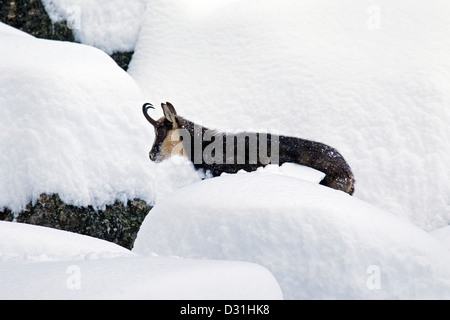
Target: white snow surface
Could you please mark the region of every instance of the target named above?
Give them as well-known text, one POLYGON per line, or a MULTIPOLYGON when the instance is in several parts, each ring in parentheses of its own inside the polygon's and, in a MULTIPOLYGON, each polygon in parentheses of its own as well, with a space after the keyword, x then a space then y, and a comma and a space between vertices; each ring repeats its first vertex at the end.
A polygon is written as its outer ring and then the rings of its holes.
POLYGON ((319 171, 309 167, 297 164, 291 163, 285 163, 281 166, 275 165, 267 165, 266 167, 262 167, 258 168, 256 172, 264 175, 267 174, 275 174, 287 176, 295 178, 300 179, 314 183, 319 183, 325 178, 325 174, 319 171))
POLYGON ((40 262, 55 261, 65 261, 92 260, 105 257, 135 256, 128 250, 122 247, 106 241, 97 239, 90 237, 49 228, 8 222, 0 222, 0 262, 11 260, 40 262))
POLYGON ((46 0, 42 0, 46 10, 53 22, 67 21, 69 26, 72 30, 76 40, 82 43, 94 46, 110 54, 116 52, 133 51, 141 28, 143 16, 146 6, 146 0, 46 0))
POLYGON ((10 26, 1 22, 0 23, 0 33, 1 35, 20 36, 31 38, 32 38, 32 36, 28 34, 10 26))
MULTIPOLYGON (((117 200, 140 198, 156 205, 142 227, 133 253, 110 243, 64 232, 0 222, 0 299, 26 298, 89 299, 121 298, 176 299, 277 299, 282 297, 277 280, 285 298, 450 299, 449 207, 450 117, 450 3, 438 0, 380 0, 373 4, 354 0, 331 1, 283 0, 43 0, 52 21, 68 20, 76 39, 86 45, 36 39, 0 22, 0 206, 18 212, 42 193, 58 193, 66 203, 100 208, 117 200), (355 197, 317 185, 324 175, 299 166, 270 166, 255 173, 224 176, 199 182, 204 175, 196 172, 187 160, 178 156, 157 165, 147 159, 155 133, 142 116, 140 107, 146 102, 172 101, 180 115, 211 128, 233 131, 268 131, 321 141, 339 149, 351 166, 357 179, 355 197), (105 54, 91 45, 107 52, 136 50, 127 74, 105 54), (68 281, 80 270, 81 288, 72 290, 68 281)), ((159 109, 152 116, 162 116, 159 109)))
POLYGON ((450 250, 450 226, 449 226, 442 228, 432 231, 431 234, 432 235, 442 242, 442 243, 446 248, 450 250))
POLYGON ((0 300, 27 299, 183 299, 205 300, 212 299, 282 299, 281 290, 273 275, 266 269, 255 264, 245 262, 193 260, 177 258, 142 257, 114 244, 101 240, 57 230, 0 221, 0 300))
MULTIPOLYGON (((285 0, 235 0, 150 0, 129 72, 141 87, 150 102, 172 101, 180 115, 212 129, 238 129, 251 131, 259 128, 323 142, 339 149, 352 168, 356 179, 355 196, 410 220, 429 231, 448 225, 450 218, 449 196, 450 190, 448 164, 450 160, 450 112, 450 2, 438 0, 401 0, 397 1, 381 0, 372 3, 356 0, 333 1, 285 0)), ((155 118, 161 116, 161 109, 153 113, 155 118)))
MULTIPOLYGON (((100 208, 117 200, 125 202, 137 197, 150 203, 154 201, 154 191, 152 181, 152 164, 147 157, 154 135, 141 113, 142 98, 141 91, 132 78, 115 64, 104 52, 86 45, 38 39, 0 32, 0 152, 0 208, 6 207, 16 212, 23 210, 28 202, 36 200, 41 193, 58 193, 66 203, 83 206, 91 205, 100 208)), ((4 25, 0 25, 0 30, 5 30, 4 25)))
POLYGON ((181 189, 158 203, 145 220, 139 232, 133 251, 140 254, 157 254, 163 256, 179 256, 187 258, 249 261, 262 265, 271 271, 280 285, 285 299, 450 299, 450 251, 431 235, 407 221, 341 192, 299 179, 273 174, 256 173, 228 175, 203 181, 181 189))
MULTIPOLYGON (((428 231, 446 226, 450 221, 448 173, 446 168, 450 155, 450 111, 447 107, 450 103, 450 20, 450 3, 438 0, 424 2, 419 0, 381 1, 371 4, 355 0, 332 1, 282 0, 274 2, 269 0, 134 0, 130 1, 44 0, 46 9, 53 21, 70 20, 74 25, 74 33, 78 41, 95 46, 107 52, 136 49, 129 72, 142 88, 145 98, 155 103, 168 100, 174 103, 181 115, 211 128, 250 130, 256 128, 321 141, 337 148, 351 165, 357 179, 355 196, 409 219, 428 231)), ((179 183, 181 179, 170 180, 162 187, 168 190, 179 183)), ((194 177, 191 173, 189 179, 180 184, 188 184, 194 177)), ((161 114, 159 109, 154 116, 161 114)))
POLYGON ((19 265, 7 263, 1 263, 0 268, 1 273, 0 280, 0 299, 61 300, 84 299, 82 300, 109 299, 181 300, 277 300, 282 299, 281 291, 275 279, 267 269, 251 263, 239 262, 183 259, 177 258, 135 257, 73 262, 57 262, 19 265), (79 288, 77 282, 71 278, 76 276, 78 271, 80 276, 79 288))

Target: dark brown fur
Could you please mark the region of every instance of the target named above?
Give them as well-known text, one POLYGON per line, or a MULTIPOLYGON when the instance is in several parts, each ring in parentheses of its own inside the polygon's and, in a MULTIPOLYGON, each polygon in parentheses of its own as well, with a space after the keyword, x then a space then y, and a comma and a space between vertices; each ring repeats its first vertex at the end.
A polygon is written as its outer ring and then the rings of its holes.
POLYGON ((254 134, 243 133, 239 134, 229 134, 215 131, 211 141, 201 141, 201 157, 198 156, 199 146, 195 144, 194 136, 200 134, 204 136, 208 129, 201 127, 200 131, 196 132, 194 123, 177 115, 171 103, 161 104, 166 116, 157 121, 149 118, 144 104, 143 112, 147 119, 155 126, 156 136, 154 144, 149 156, 152 161, 161 160, 171 155, 161 155, 162 147, 169 137, 168 132, 175 129, 183 129, 191 135, 189 141, 182 141, 183 150, 179 150, 192 161, 196 169, 202 169, 209 172, 214 176, 218 176, 224 173, 235 173, 242 169, 246 171, 254 171, 259 167, 267 165, 261 158, 258 152, 257 161, 252 163, 250 156, 249 138, 245 143, 245 163, 239 164, 237 160, 237 141, 234 137, 240 135, 256 136, 258 143, 258 150, 260 138, 267 141, 267 154, 271 154, 272 139, 279 142, 279 158, 271 164, 296 163, 310 167, 327 174, 320 184, 334 189, 343 191, 351 195, 354 193, 354 177, 349 166, 341 154, 335 149, 325 144, 299 138, 258 133, 254 134), (234 154, 223 153, 223 160, 213 163, 206 163, 202 156, 205 149, 216 139, 222 139, 225 151, 227 139, 234 139, 234 154))

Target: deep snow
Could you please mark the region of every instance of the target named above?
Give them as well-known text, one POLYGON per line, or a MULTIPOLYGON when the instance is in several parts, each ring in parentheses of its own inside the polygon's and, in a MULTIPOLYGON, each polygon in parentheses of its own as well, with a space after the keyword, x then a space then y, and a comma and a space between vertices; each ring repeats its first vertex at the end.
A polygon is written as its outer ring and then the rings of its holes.
POLYGON ((201 260, 193 260, 178 258, 142 257, 111 243, 101 240, 57 230, 0 221, 0 299, 133 299, 263 299, 281 299, 282 295, 277 282, 268 270, 252 263, 240 262, 201 260))
MULTIPOLYGON (((87 45, 39 40, 0 23, 0 206, 19 211, 42 193, 58 193, 67 204, 100 206, 137 197, 156 204, 139 235, 135 251, 151 257, 141 257, 110 244, 53 231, 0 224, 0 298, 249 298, 281 298, 280 289, 269 272, 273 272, 286 298, 449 298, 448 235, 450 186, 447 165, 450 155, 450 54, 450 4, 439 0, 380 1, 370 4, 354 0, 312 2, 305 0, 135 0, 131 1, 43 0, 52 20, 70 19, 77 40, 108 52, 137 49, 127 75, 104 53, 87 45), (142 116, 140 106, 147 101, 157 103, 170 100, 181 115, 211 128, 256 131, 264 130, 318 140, 336 147, 351 165, 356 177, 356 198, 316 185, 321 178, 310 170, 270 167, 253 174, 240 174, 199 182, 201 177, 185 159, 176 157, 158 165, 149 162, 147 155, 155 133, 142 116), (68 268, 74 265, 82 272, 82 290, 67 290, 68 268), (183 257, 250 261, 262 265, 154 257, 154 252, 183 257)), ((155 119, 161 115, 161 110, 153 111, 155 119)))
POLYGON ((110 54, 114 52, 133 51, 136 44, 143 21, 143 12, 145 12, 147 0, 98 0, 94 1, 90 0, 42 0, 46 10, 53 22, 68 21, 68 25, 72 30, 76 41, 99 48, 110 54))
POLYGON ((0 262, 9 261, 28 261, 37 262, 60 261, 69 261, 90 260, 110 257, 136 256, 128 250, 118 245, 103 240, 68 232, 48 228, 9 222, 0 222, 0 262))
MULTIPOLYGON (((428 231, 447 226, 450 221, 450 211, 447 205, 450 190, 447 166, 450 154, 450 108, 450 54, 449 24, 450 4, 443 1, 402 0, 394 2, 386 0, 369 3, 353 0, 311 2, 306 0, 280 0, 275 3, 269 0, 141 0, 125 1, 45 0, 45 6, 53 21, 75 17, 78 22, 75 34, 81 42, 99 47, 108 52, 122 48, 136 51, 131 62, 129 72, 142 89, 144 99, 156 103, 169 100, 174 103, 179 113, 210 128, 274 131, 324 142, 338 149, 350 164, 356 177, 356 196, 408 219, 428 231)), ((190 173, 184 182, 177 175, 159 177, 164 183, 158 183, 154 194, 164 194, 198 179, 190 173)), ((159 110, 154 113, 155 118, 162 114, 159 110)))
POLYGON ((170 161, 160 167, 149 161, 148 153, 153 143, 154 131, 142 115, 141 107, 145 99, 135 81, 102 51, 83 44, 37 39, 4 24, 0 24, 0 111, 0 200, 0 208, 7 207, 15 213, 20 212, 30 201, 34 201, 43 193, 58 193, 65 203, 83 206, 91 205, 101 208, 118 200, 124 202, 137 197, 151 204, 159 197, 177 188, 200 180, 201 176, 186 162, 170 161))
MULTIPOLYGON (((91 205, 100 208, 117 200, 124 201, 138 197, 150 203, 154 201, 151 167, 147 152, 154 135, 141 115, 140 107, 143 99, 139 88, 131 77, 121 69, 104 52, 86 45, 37 39, 1 31, 0 70, 0 192, 0 208, 7 207, 16 212, 23 210, 27 203, 38 198, 41 193, 58 193, 66 203, 84 206, 91 205)), ((0 30, 9 30, 0 24, 0 30)))
POLYGON ((133 251, 140 254, 157 254, 163 256, 178 256, 197 259, 241 260, 254 262, 265 267, 271 271, 280 285, 285 299, 450 299, 450 251, 431 235, 407 221, 339 191, 299 179, 275 174, 256 173, 228 175, 203 181, 181 189, 157 204, 147 217, 140 230, 133 251))
POLYGON ((251 263, 173 258, 135 257, 73 262, 57 262, 33 264, 19 264, 1 263, 0 268, 2 274, 0 278, 0 299, 65 300, 70 299, 94 300, 115 299, 176 300, 277 300, 282 299, 281 291, 275 279, 267 269, 251 263), (80 274, 80 281, 74 278, 80 274))
MULTIPOLYGON (((210 1, 206 0, 150 0, 129 72, 141 87, 145 96, 153 102, 171 101, 182 116, 212 129, 267 130, 320 141, 339 149, 352 168, 356 179, 355 196, 410 220, 428 231, 446 226, 450 221, 449 195, 450 191, 448 163, 450 159, 450 97, 450 2, 438 0, 425 1, 417 0, 380 0, 372 3, 356 0, 333 1, 283 0, 210 1)), ((153 113, 155 118, 161 116, 161 109, 153 113)))

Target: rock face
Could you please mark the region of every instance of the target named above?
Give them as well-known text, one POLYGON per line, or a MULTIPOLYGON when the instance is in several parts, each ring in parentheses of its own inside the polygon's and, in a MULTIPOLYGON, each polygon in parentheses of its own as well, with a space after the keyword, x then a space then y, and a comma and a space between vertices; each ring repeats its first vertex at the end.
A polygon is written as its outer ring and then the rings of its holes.
MULTIPOLYGON (((95 237, 115 243, 131 250, 140 227, 144 219, 152 207, 148 206, 145 201, 137 199, 132 201, 128 201, 126 206, 117 201, 112 205, 106 206, 105 210, 95 210, 92 206, 86 207, 78 207, 66 204, 55 194, 52 195, 42 194, 36 203, 29 203, 24 211, 17 214, 17 222, 48 227, 95 237)), ((12 221, 15 217, 10 210, 6 209, 0 212, 0 220, 12 221)))
MULTIPOLYGON (((53 23, 49 17, 43 5, 40 0, 0 0, 0 22, 2 22, 39 38, 75 42, 75 40, 71 30, 65 21, 61 22, 53 23)), ((116 52, 111 55, 111 57, 122 69, 127 70, 133 54, 133 52, 116 52)))

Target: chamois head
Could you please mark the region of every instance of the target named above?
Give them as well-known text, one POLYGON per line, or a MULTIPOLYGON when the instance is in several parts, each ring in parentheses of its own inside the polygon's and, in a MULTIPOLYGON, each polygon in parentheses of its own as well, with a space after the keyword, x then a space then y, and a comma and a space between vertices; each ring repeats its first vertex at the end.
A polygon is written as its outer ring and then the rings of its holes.
POLYGON ((178 129, 178 123, 176 110, 170 102, 160 104, 163 110, 164 116, 158 120, 151 119, 147 112, 149 108, 154 109, 153 105, 147 103, 143 105, 143 111, 145 118, 155 127, 155 141, 149 155, 150 159, 156 162, 160 162, 175 154, 183 154, 183 150, 180 137, 177 131, 178 129))

